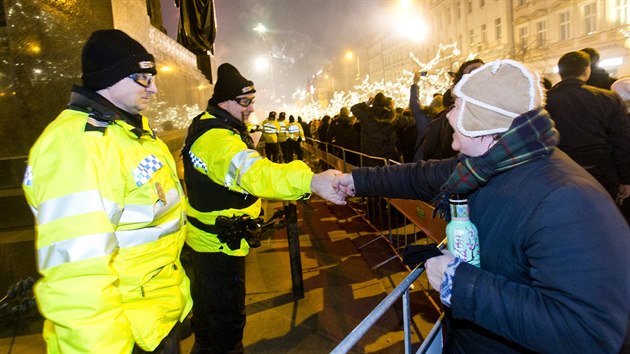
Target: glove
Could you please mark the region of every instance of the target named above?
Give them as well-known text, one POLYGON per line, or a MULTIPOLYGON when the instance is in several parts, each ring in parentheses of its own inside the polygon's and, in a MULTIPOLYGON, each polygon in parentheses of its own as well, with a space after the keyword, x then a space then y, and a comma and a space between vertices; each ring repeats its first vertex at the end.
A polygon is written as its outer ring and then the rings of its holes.
POLYGON ((427 259, 442 255, 442 253, 435 244, 430 244, 426 245, 409 245, 404 249, 403 254, 403 263, 406 265, 414 266, 425 262, 427 259))

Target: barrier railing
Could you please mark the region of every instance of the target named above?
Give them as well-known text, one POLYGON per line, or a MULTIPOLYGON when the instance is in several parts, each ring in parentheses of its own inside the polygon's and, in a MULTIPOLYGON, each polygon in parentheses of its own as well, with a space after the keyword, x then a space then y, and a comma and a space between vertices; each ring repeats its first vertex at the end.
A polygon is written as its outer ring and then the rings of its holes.
MULTIPOLYGON (((378 231, 378 235, 387 240, 395 255, 371 268, 377 268, 398 257, 402 259, 401 250, 407 246, 418 242, 417 229, 424 235, 436 243, 442 243, 444 239, 445 222, 441 219, 435 219, 431 217, 433 209, 431 205, 421 201, 378 197, 380 198, 365 198, 359 211, 366 221, 378 231), (402 218, 402 225, 400 225, 398 218, 402 218)), ((411 316, 409 296, 411 285, 417 281, 424 271, 424 267, 416 267, 399 285, 395 287, 375 309, 345 338, 339 344, 332 352, 336 354, 347 353, 384 314, 399 298, 403 298, 403 324, 405 353, 411 353, 411 316)), ((398 162, 367 155, 314 139, 307 138, 307 142, 303 147, 311 158, 343 172, 350 172, 352 168, 364 166, 363 162, 369 159, 371 166, 376 161, 382 161, 381 165, 390 165, 398 162), (358 157, 359 166, 353 165, 347 162, 347 154, 353 154, 358 157)), ((441 353, 442 347, 441 338, 442 314, 431 330, 425 337, 416 353, 423 354, 434 354, 441 353)), ((377 240, 377 238, 359 247, 360 249, 377 240)), ((417 333, 418 337, 422 338, 422 333, 417 333)), ((432 303, 438 309, 438 304, 432 303)), ((432 302, 431 297, 426 297, 432 302)))
MULTIPOLYGON (((385 198, 375 197, 373 198, 361 198, 361 202, 355 203, 351 197, 349 205, 357 211, 377 232, 389 242, 397 255, 401 256, 400 251, 410 244, 418 243, 418 231, 438 244, 445 238, 444 231, 446 224, 442 219, 432 219, 433 206, 422 201, 393 198, 385 198)), ((365 161, 369 161, 372 166, 376 160, 383 166, 401 163, 391 160, 372 156, 314 139, 307 138, 307 143, 302 146, 311 159, 322 162, 332 168, 348 173, 355 167, 363 167, 365 161), (355 165, 348 163, 346 158, 350 153, 358 157, 359 164, 355 165)))

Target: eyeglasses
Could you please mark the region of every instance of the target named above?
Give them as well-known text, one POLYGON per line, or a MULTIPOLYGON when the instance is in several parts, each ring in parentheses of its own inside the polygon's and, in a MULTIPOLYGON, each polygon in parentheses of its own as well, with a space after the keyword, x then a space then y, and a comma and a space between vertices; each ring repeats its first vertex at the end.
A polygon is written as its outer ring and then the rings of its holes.
POLYGON ((236 98, 232 100, 236 102, 239 104, 239 105, 246 108, 255 103, 255 98, 236 98))
POLYGON ((154 79, 154 75, 150 73, 134 73, 130 75, 129 74, 128 78, 132 79, 134 82, 143 87, 148 88, 152 84, 154 79))

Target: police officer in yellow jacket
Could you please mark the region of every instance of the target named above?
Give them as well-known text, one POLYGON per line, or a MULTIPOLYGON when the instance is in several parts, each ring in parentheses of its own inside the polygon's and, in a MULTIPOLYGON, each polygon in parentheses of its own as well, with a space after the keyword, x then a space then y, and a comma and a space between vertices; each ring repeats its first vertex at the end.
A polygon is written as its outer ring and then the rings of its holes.
POLYGON ((179 255, 185 240, 185 195, 177 177, 175 163, 166 145, 157 138, 140 112, 148 107, 150 97, 157 92, 154 76, 156 72, 153 56, 139 43, 120 30, 95 31, 87 41, 82 52, 83 86, 73 86, 69 106, 45 130, 32 147, 23 185, 24 192, 36 219, 36 248, 38 267, 41 277, 34 289, 39 310, 45 318, 43 333, 49 353, 179 353, 178 323, 184 320, 192 307, 188 279, 180 262, 179 255))
POLYGON ((280 154, 278 136, 281 128, 279 124, 276 120, 276 111, 270 111, 267 119, 261 124, 262 128, 262 134, 265 145, 265 154, 267 158, 274 162, 280 162, 280 154))
POLYGON ((278 142, 282 156, 282 162, 290 162, 293 158, 288 158, 289 152, 287 141, 288 137, 288 124, 286 121, 286 112, 279 112, 278 123, 280 127, 278 134, 278 142))
POLYGON ((294 117, 291 114, 289 117, 289 123, 287 127, 288 134, 288 138, 287 142, 289 146, 288 151, 288 155, 289 161, 293 160, 293 155, 296 154, 298 160, 303 160, 303 153, 301 147, 301 142, 305 140, 304 132, 302 126, 299 122, 296 122, 294 117))
POLYGON ((277 164, 263 157, 255 150, 246 128, 247 119, 254 110, 255 89, 252 81, 245 79, 234 66, 224 62, 218 69, 218 78, 206 111, 193 119, 183 151, 185 178, 188 196, 187 216, 189 224, 187 243, 192 249, 191 255, 194 273, 192 291, 194 301, 192 325, 196 337, 192 353, 238 353, 243 351, 242 338, 246 319, 245 312, 245 265, 244 258, 249 252, 250 247, 247 230, 236 229, 218 220, 244 220, 258 218, 261 210, 261 198, 270 198, 284 200, 297 200, 313 192, 333 202, 343 204, 343 199, 334 192, 331 183, 337 171, 329 170, 316 175, 301 160, 285 164, 277 164))

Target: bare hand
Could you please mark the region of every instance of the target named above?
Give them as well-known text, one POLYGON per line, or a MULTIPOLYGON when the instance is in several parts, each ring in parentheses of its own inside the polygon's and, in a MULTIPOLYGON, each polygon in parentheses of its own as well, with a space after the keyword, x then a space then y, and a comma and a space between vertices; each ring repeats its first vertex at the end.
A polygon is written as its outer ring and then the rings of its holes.
POLYGON ((333 181, 335 176, 343 174, 337 170, 330 169, 323 172, 316 174, 312 177, 311 184, 311 191, 326 200, 335 204, 340 205, 345 205, 346 203, 344 194, 337 191, 333 188, 333 181))
POLYGON ((355 196, 354 182, 352 174, 345 173, 347 174, 342 174, 338 175, 333 179, 332 186, 335 191, 342 194, 346 196, 355 196))
POLYGON ((444 274, 447 266, 449 262, 450 262, 455 258, 454 255, 447 250, 442 250, 443 255, 431 258, 426 261, 425 267, 430 285, 437 291, 440 292, 440 287, 444 278, 444 274))
POLYGON ((625 185, 621 184, 618 189, 618 193, 616 199, 616 201, 618 205, 622 205, 624 200, 630 196, 630 185, 625 185))

